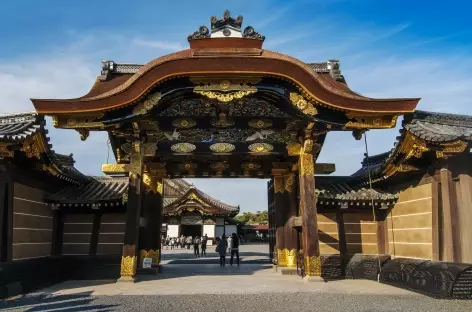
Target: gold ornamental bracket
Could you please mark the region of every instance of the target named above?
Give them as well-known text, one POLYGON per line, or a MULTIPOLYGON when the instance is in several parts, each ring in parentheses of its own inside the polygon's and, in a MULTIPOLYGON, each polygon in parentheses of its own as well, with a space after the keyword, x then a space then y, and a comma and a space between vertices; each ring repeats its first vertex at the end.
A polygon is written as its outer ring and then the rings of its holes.
POLYGON ((351 120, 345 124, 345 128, 349 130, 368 129, 387 129, 394 128, 398 119, 398 115, 390 115, 392 114, 384 115, 373 115, 365 114, 354 112, 349 112, 345 115, 351 120))
POLYGON ((302 95, 300 93, 294 92, 290 92, 289 98, 293 106, 294 106, 305 114, 307 115, 314 116, 318 114, 318 112, 314 105, 312 101, 308 100, 302 95))
POLYGON ((191 78, 191 80, 195 85, 193 92, 204 96, 208 98, 217 100, 224 103, 230 102, 236 99, 240 99, 249 95, 257 92, 258 90, 255 85, 261 80, 257 77, 252 77, 224 79, 197 77, 191 78))
POLYGON ((100 121, 96 121, 104 117, 104 113, 96 113, 94 114, 88 114, 75 116, 61 115, 55 115, 51 116, 53 121, 53 125, 55 128, 72 129, 80 129, 84 128, 91 129, 104 129, 104 124, 100 121))
POLYGON ((104 174, 110 175, 123 174, 127 174, 129 173, 131 169, 131 165, 129 164, 102 164, 102 169, 101 169, 104 174))
POLYGON ((0 143, 0 159, 9 158, 13 157, 15 152, 9 149, 10 144, 6 143, 0 143))

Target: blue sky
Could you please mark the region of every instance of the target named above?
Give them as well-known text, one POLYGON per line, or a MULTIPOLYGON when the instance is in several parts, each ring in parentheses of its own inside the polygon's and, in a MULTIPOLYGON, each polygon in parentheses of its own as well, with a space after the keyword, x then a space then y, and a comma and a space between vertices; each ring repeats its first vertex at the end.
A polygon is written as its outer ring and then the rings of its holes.
MULTIPOLYGON (((221 17, 224 10, 229 9, 234 16, 244 15, 244 25, 251 25, 266 37, 264 48, 288 54, 307 62, 337 59, 341 60, 341 70, 352 89, 364 95, 374 97, 422 97, 419 109, 472 115, 470 92, 472 84, 472 25, 470 21, 471 3, 466 1, 383 1, 363 0, 349 1, 337 0, 315 1, 202 1, 34 1, 17 0, 0 2, 0 114, 33 110, 29 97, 56 98, 78 97, 86 93, 100 71, 100 59, 110 59, 120 63, 145 63, 155 58, 188 47, 186 37, 201 25, 209 25, 210 15, 221 17)), ((77 132, 53 129, 49 122, 51 142, 58 153, 74 153, 77 167, 86 174, 100 175, 100 163, 114 160, 107 152, 107 136, 102 133, 93 133, 86 142, 81 142, 77 132)), ((240 204, 243 211, 266 209, 266 181, 256 180, 203 180, 191 180, 206 192, 231 204, 240 204)), ((359 167, 365 149, 362 142, 354 140, 349 133, 329 133, 319 161, 336 163, 338 175, 349 175, 359 167)), ((368 132, 370 154, 387 151, 392 148, 398 129, 368 132)))

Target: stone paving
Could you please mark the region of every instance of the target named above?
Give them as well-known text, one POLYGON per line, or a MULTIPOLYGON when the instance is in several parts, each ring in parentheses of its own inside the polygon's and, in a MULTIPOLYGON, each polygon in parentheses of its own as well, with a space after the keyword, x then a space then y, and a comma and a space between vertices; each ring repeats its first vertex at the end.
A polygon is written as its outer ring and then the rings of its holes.
POLYGON ((137 311, 145 310, 166 311, 283 311, 298 310, 296 311, 376 311, 472 311, 472 302, 460 301, 440 301, 401 289, 367 280, 347 280, 307 283, 297 276, 288 276, 275 273, 268 261, 268 247, 264 245, 243 245, 241 249, 241 266, 232 266, 220 267, 214 248, 209 248, 208 258, 195 259, 191 250, 163 250, 163 272, 156 276, 141 276, 137 283, 115 283, 115 281, 69 281, 52 286, 36 293, 0 304, 5 311, 137 311))

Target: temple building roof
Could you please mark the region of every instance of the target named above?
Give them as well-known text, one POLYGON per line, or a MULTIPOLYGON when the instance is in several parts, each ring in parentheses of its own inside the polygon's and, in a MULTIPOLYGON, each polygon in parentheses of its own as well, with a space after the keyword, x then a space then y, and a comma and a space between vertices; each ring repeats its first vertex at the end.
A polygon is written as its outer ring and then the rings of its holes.
MULTIPOLYGON (((70 185, 45 199, 49 202, 61 206, 88 206, 92 207, 117 206, 124 204, 127 200, 127 195, 129 179, 128 177, 91 176, 90 182, 80 185, 70 185)), ((239 206, 231 206, 220 201, 201 191, 191 184, 182 179, 164 179, 163 215, 175 215, 179 214, 187 209, 198 210, 207 214, 235 216, 239 212, 239 206)))
POLYGON ((472 137, 472 116, 430 112, 426 111, 415 111, 416 112, 404 116, 402 127, 393 148, 389 151, 380 154, 367 157, 362 161, 362 167, 351 176, 349 180, 352 183, 356 183, 364 185, 368 184, 368 164, 369 164, 371 177, 373 182, 384 180, 393 175, 398 173, 415 171, 420 172, 428 167, 434 160, 446 158, 465 152, 470 152, 466 149, 470 144, 472 137))
POLYGON ((83 174, 74 167, 75 162, 72 155, 63 155, 55 152, 52 148, 52 144, 49 143, 48 131, 45 127, 46 123, 44 116, 39 115, 34 112, 22 113, 0 116, 0 159, 5 159, 13 162, 20 161, 23 155, 39 164, 42 171, 49 172, 50 174, 68 182, 77 183, 87 182, 89 178, 83 174))

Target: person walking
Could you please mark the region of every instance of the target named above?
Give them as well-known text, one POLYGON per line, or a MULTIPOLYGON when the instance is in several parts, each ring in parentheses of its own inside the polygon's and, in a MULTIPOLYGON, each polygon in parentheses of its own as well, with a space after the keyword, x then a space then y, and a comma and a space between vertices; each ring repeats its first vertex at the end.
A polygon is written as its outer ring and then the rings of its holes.
POLYGON ((231 246, 230 248, 231 250, 230 265, 232 266, 233 262, 233 258, 235 254, 236 256, 237 265, 240 266, 239 249, 239 239, 236 233, 232 233, 231 246))
POLYGON ((175 243, 175 239, 173 236, 170 240, 171 251, 172 249, 173 251, 175 243))
POLYGON ((206 256, 206 247, 208 239, 208 237, 206 233, 202 238, 201 241, 201 257, 206 256))
POLYGON ((229 256, 231 253, 232 237, 233 236, 229 236, 227 240, 227 252, 229 256))
POLYGON ((223 235, 217 246, 218 252, 220 256, 220 266, 223 267, 225 266, 225 260, 227 245, 227 241, 225 235, 223 235))
POLYGON ((180 240, 180 248, 183 249, 184 249, 185 242, 185 238, 184 235, 181 235, 180 240))
POLYGON ((193 241, 194 253, 196 258, 200 257, 199 246, 200 248, 201 241, 199 237, 197 235, 193 241))
POLYGON ((189 235, 186 239, 187 250, 188 248, 189 250, 192 243, 192 237, 190 236, 189 235))

